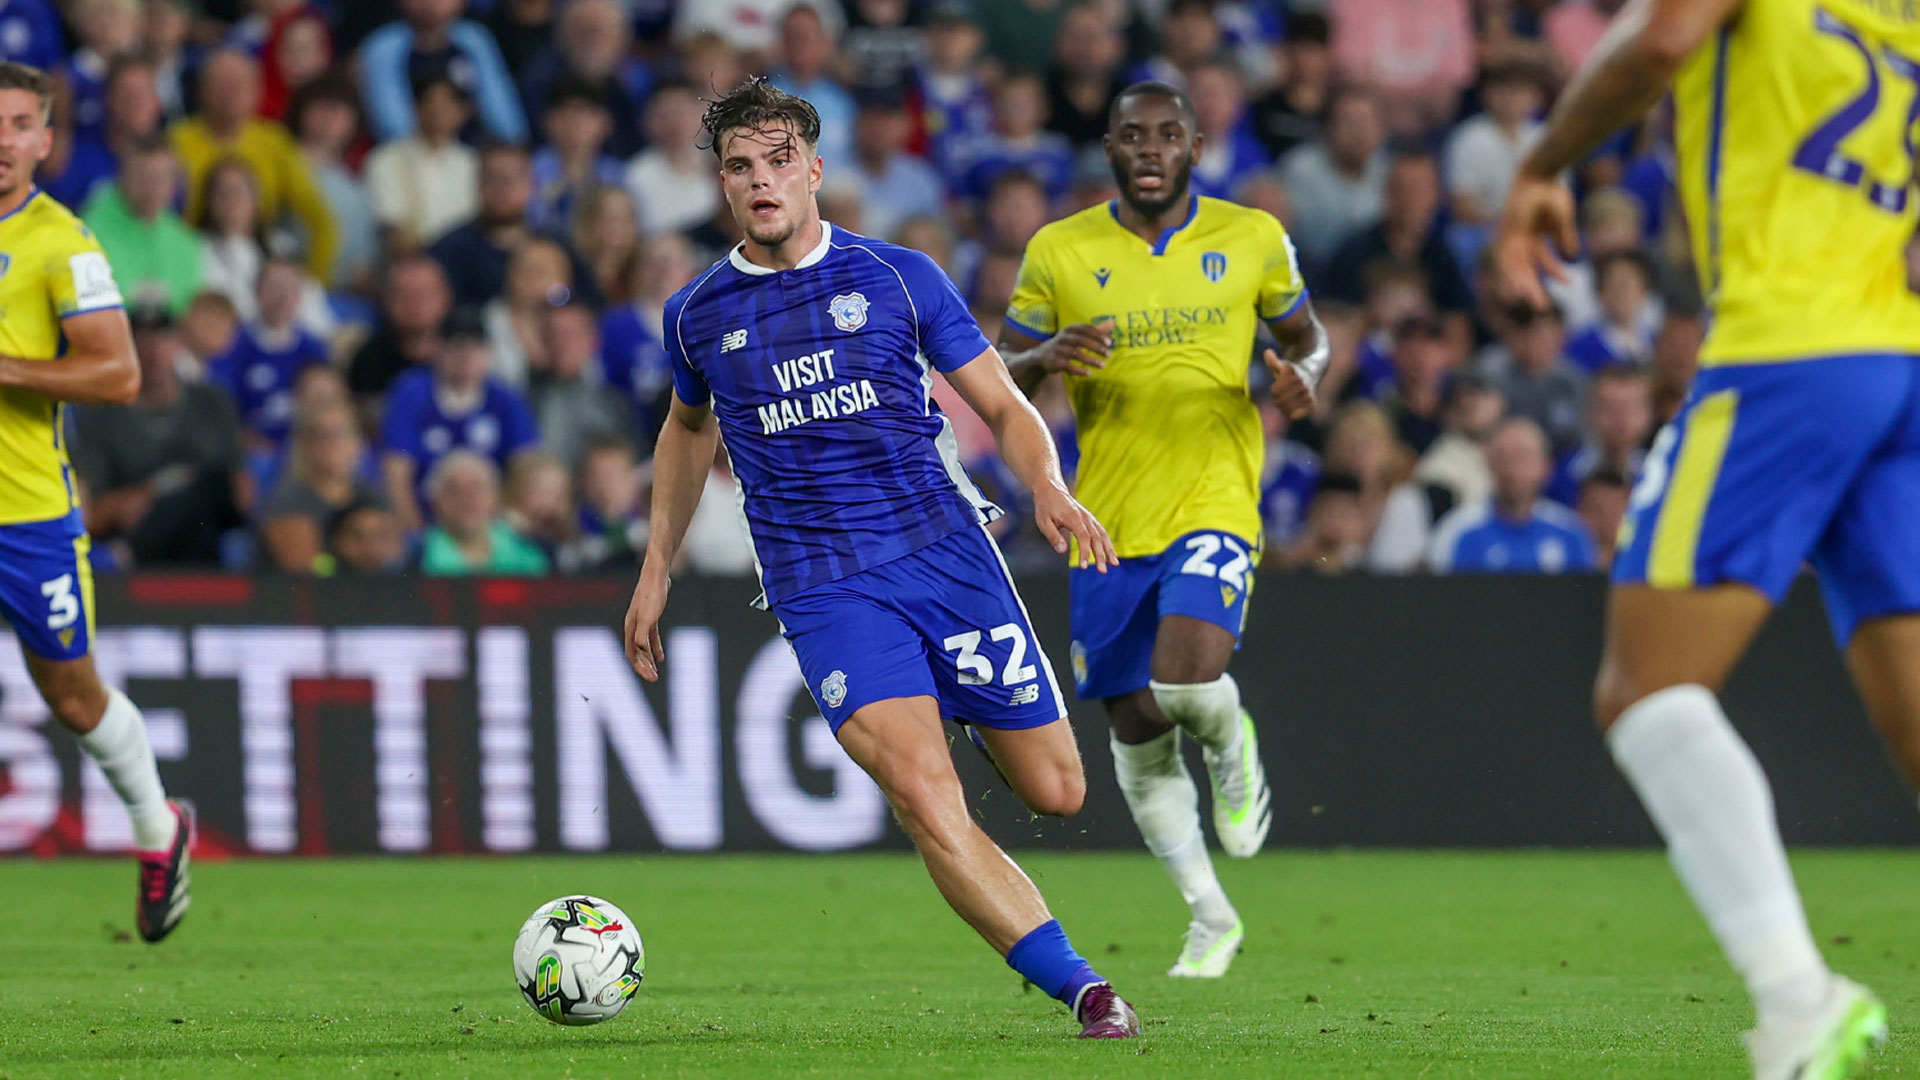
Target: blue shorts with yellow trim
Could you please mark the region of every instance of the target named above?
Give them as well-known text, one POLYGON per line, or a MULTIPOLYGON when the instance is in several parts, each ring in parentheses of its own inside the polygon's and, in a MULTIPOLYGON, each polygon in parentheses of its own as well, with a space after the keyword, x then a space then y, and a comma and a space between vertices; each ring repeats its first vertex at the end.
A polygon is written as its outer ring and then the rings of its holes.
POLYGON ((1892 614, 1920 612, 1920 355, 1864 355, 1702 369, 1680 413, 1658 436, 1633 493, 1613 571, 1613 582, 1676 589, 1736 582, 1754 586, 1779 603, 1807 561, 1818 571, 1835 637, 1844 647, 1861 621, 1892 614))
POLYGON ((93 633, 93 580, 88 556, 90 543, 75 512, 64 518, 40 522, 0 525, 0 610, 28 652, 52 660, 75 660, 90 653, 93 633))
POLYGON ((1105 573, 1077 567, 1069 571, 1072 665, 1078 696, 1084 700, 1114 698, 1145 688, 1150 680, 1150 663, 1161 617, 1180 614, 1213 623, 1238 636, 1242 633, 1259 545, 1233 533, 1202 529, 1181 537, 1161 554, 1124 559, 1105 573))

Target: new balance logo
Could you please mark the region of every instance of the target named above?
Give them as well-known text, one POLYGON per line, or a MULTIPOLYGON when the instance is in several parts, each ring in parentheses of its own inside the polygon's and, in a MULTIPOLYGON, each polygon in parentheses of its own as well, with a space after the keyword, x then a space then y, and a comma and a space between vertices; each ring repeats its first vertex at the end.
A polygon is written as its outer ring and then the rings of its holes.
POLYGON ((724 334, 721 340, 720 352, 725 353, 737 350, 747 345, 748 330, 743 328, 724 334))
POLYGON ((1009 702, 1010 707, 1015 706, 1029 705, 1038 701, 1040 696, 1040 687, 1036 682, 1017 689, 1012 695, 1009 702))
POLYGON ((1112 274, 1109 268, 1099 268, 1093 272, 1098 284, 1103 289, 1112 274))

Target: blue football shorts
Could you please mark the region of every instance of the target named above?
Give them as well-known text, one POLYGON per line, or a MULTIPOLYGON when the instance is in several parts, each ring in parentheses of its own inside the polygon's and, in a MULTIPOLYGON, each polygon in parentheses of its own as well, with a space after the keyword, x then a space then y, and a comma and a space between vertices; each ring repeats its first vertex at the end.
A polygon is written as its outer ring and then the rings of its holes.
POLYGON ((1844 647, 1862 620, 1920 611, 1920 355, 1858 355, 1789 362, 1707 368, 1700 371, 1680 413, 1658 436, 1633 492, 1612 576, 1615 583, 1679 589, 1733 582, 1749 584, 1779 603, 1809 560, 1819 576, 1835 638, 1844 647))
POLYGON ((75 660, 87 655, 91 649, 94 611, 93 582, 89 557, 89 542, 76 513, 50 521, 0 525, 0 609, 26 651, 51 660, 75 660))
POLYGON ((811 587, 772 606, 823 716, 836 732, 861 706, 893 698, 930 696, 936 699, 943 717, 964 724, 1003 729, 1037 728, 1065 717, 1065 706, 1053 669, 1031 625, 999 549, 984 528, 964 528, 908 555, 838 580, 811 587))
POLYGON ((1078 696, 1084 700, 1118 697, 1145 688, 1150 680, 1150 664, 1160 619, 1169 615, 1189 616, 1219 625, 1239 638, 1242 633, 1259 545, 1233 533, 1202 529, 1182 536, 1161 554, 1124 559, 1104 575, 1095 570, 1075 568, 1069 571, 1070 611, 1073 638, 1071 660, 1078 696))

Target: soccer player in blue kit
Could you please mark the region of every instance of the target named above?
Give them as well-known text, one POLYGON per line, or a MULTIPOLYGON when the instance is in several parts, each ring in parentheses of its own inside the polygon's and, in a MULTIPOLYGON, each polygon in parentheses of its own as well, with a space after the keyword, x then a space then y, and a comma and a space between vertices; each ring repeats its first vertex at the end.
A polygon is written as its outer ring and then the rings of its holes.
POLYGON ((1015 792, 1035 813, 1071 815, 1085 797, 1084 773, 1054 673, 985 523, 999 515, 959 466, 952 427, 929 395, 937 369, 993 429, 1003 458, 1032 493, 1036 522, 1056 549, 1102 569, 1117 562, 1107 532, 1069 495, 1048 428, 1013 382, 946 274, 924 254, 842 231, 819 218, 819 116, 808 102, 755 79, 711 103, 702 126, 719 162, 724 193, 745 240, 667 302, 664 323, 675 394, 655 452, 651 540, 625 623, 627 657, 643 679, 657 680, 664 653, 659 629, 676 557, 723 432, 735 471, 765 593, 825 718, 849 755, 878 783, 949 905, 1024 977, 1070 1008, 1085 1038, 1127 1038, 1140 1033, 1134 1010, 1076 953, 1033 883, 973 821, 952 763, 942 717, 970 725, 1015 792))

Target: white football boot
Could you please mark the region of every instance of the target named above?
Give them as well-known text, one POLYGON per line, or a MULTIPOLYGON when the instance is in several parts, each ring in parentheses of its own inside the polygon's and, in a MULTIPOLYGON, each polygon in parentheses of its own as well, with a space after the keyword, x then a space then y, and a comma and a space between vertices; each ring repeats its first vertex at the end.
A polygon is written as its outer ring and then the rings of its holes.
POLYGON ((1823 1004, 1794 1022, 1764 1025, 1747 1034, 1747 1043, 1754 1064, 1756 1080, 1841 1080, 1858 1075, 1871 1051, 1885 1042, 1888 1032, 1885 1007, 1868 989, 1835 974, 1823 1004))
POLYGON ((1241 710, 1239 736, 1217 755, 1209 749, 1203 755, 1210 775, 1215 830, 1224 852, 1238 858, 1250 858, 1260 850, 1269 832, 1272 820, 1271 793, 1260 758, 1257 734, 1250 714, 1241 710))

